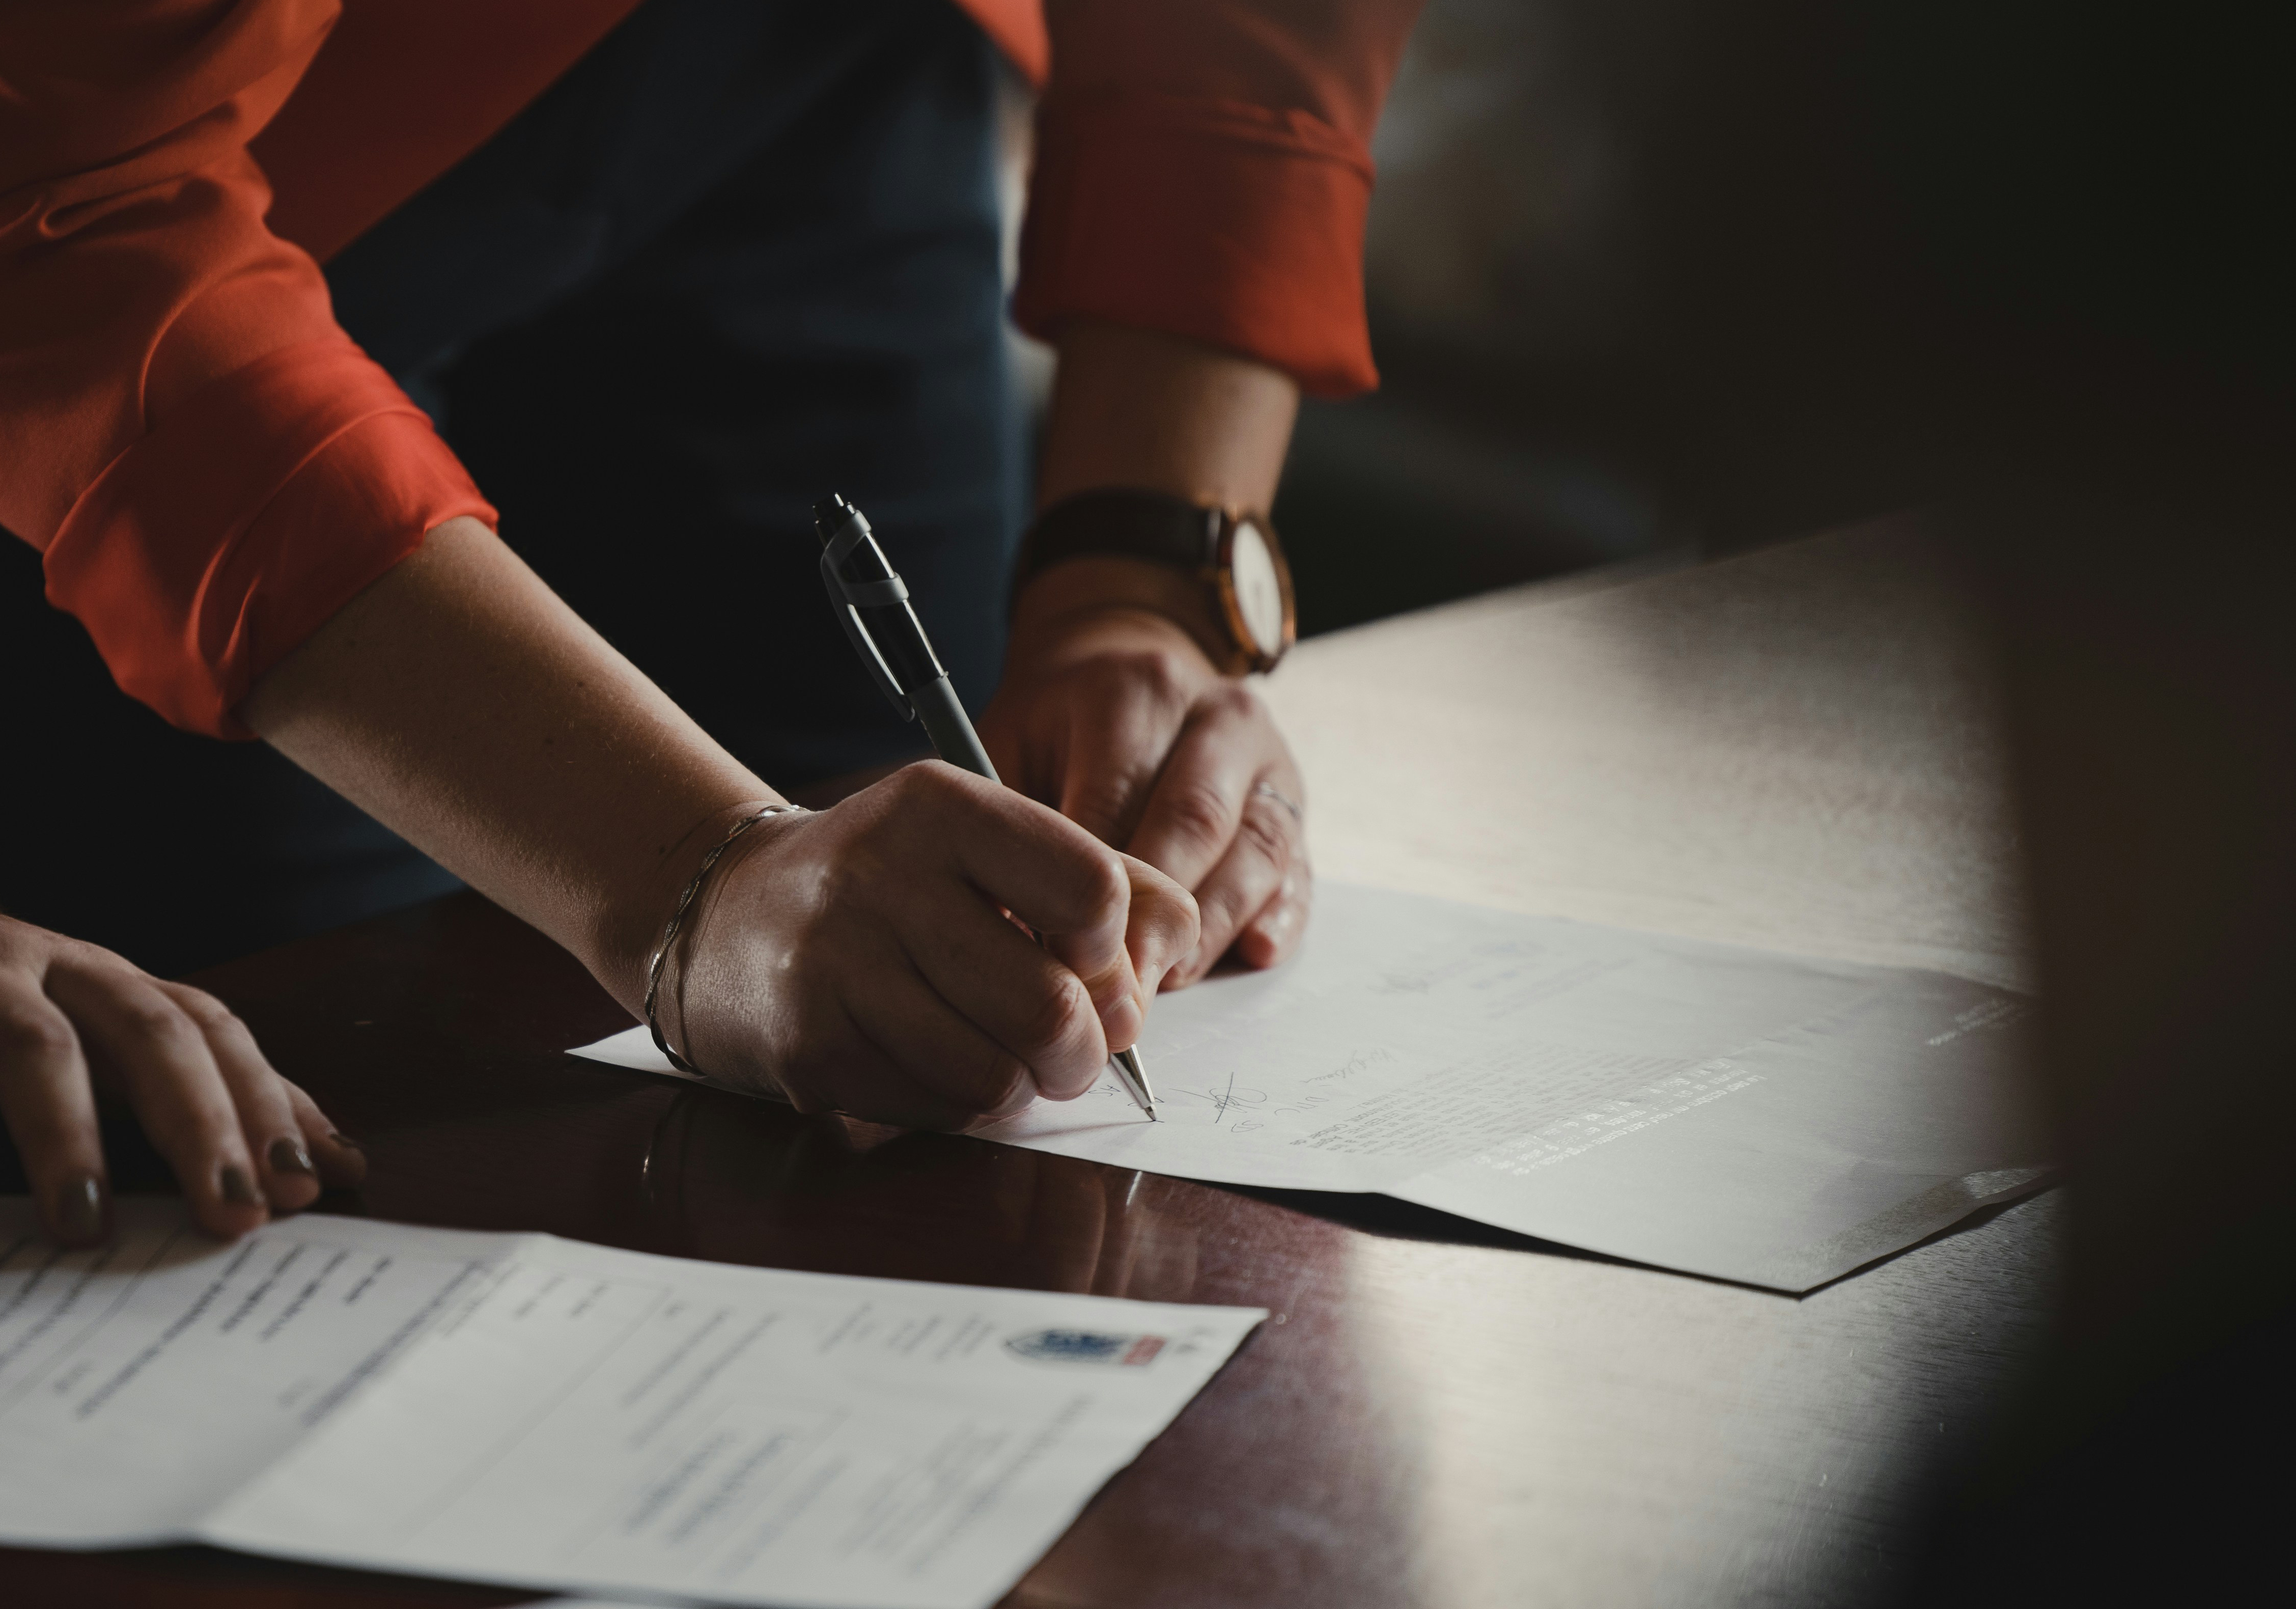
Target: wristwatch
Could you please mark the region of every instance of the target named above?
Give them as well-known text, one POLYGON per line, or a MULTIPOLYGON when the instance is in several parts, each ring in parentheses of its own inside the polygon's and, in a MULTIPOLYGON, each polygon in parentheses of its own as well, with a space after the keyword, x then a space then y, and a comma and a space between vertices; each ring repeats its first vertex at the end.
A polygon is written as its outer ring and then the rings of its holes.
POLYGON ((1225 671, 1233 675, 1271 670, 1296 640, 1296 620, 1292 584, 1282 546, 1265 515, 1201 505, 1160 492, 1136 488, 1104 488, 1073 495, 1041 513, 1024 538, 1013 581, 1015 593, 1035 576, 1062 562, 1088 556, 1119 556, 1149 561, 1193 573, 1205 589, 1211 619, 1226 637, 1225 671))

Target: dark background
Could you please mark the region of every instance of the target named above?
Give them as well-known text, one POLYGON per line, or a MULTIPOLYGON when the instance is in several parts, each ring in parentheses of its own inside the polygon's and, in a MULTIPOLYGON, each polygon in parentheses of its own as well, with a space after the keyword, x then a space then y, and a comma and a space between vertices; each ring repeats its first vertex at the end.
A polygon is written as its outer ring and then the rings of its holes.
POLYGON ((1366 275, 1383 390, 1365 401, 1307 406, 1278 507, 1311 632, 1477 589, 1679 545, 1718 554, 2079 462, 2222 478, 2227 453, 2268 478, 2287 441, 2292 357, 2283 301, 2296 273, 2287 242, 2292 111, 2289 7, 2195 4, 2174 8, 1768 0, 1718 8, 1677 0, 1431 0, 1380 131, 1366 275))

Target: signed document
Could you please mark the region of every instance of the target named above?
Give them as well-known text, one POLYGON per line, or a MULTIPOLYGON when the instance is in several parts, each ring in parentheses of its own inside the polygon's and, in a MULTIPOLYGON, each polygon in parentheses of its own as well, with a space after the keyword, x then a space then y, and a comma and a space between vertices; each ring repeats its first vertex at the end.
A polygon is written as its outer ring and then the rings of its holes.
POLYGON ((485 1235, 310 1215, 271 1224, 228 1247, 203 1237, 172 1200, 122 1198, 112 1245, 69 1254, 41 1240, 28 1201, 0 1197, 0 1543, 84 1547, 191 1540, 315 1561, 603 1595, 661 1595, 746 1605, 977 1609, 996 1600, 1054 1541, 1089 1498, 1176 1416, 1264 1315, 1258 1309, 1154 1304, 1084 1295, 947 1286, 688 1262, 535 1235, 485 1235))
MULTIPOLYGON (((1159 998, 1141 1044, 1161 1120, 1149 1124, 1111 1078, 1073 1103, 1045 1103, 976 1132, 1005 1143, 1194 1178, 1266 1187, 1382 1192, 1534 1236, 1660 1266, 1783 1290, 1808 1290, 2048 1179, 2043 1135, 2022 1075, 2031 1011, 2027 997, 1946 974, 1821 961, 1456 905, 1410 895, 1324 883, 1310 931, 1293 961, 1267 973, 1224 977, 1159 998)), ((575 1053, 657 1071, 668 1071, 642 1028, 575 1053)))

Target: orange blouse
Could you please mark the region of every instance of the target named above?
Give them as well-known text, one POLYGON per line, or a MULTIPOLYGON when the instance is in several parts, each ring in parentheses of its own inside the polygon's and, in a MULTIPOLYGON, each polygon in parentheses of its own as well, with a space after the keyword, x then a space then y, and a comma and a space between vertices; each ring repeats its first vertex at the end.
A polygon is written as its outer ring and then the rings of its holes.
MULTIPOLYGON (((0 523, 43 551, 49 599, 84 622, 121 686, 183 727, 244 737, 231 712, 259 677, 448 517, 495 513, 422 412, 335 326, 319 264, 501 127, 629 12, 636 0, 0 0, 0 523)), ((959 0, 1044 94, 1015 316, 1043 336, 1078 314, 1174 332, 1245 353, 1292 373, 1310 392, 1341 396, 1375 383, 1361 307, 1360 243, 1371 180, 1367 141, 1418 0, 959 0)))

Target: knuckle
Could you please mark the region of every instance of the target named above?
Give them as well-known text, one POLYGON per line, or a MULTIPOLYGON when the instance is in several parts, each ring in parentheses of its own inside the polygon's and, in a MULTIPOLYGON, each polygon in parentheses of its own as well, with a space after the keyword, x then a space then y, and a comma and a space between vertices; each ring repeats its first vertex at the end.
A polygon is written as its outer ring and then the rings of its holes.
POLYGON ((65 934, 45 933, 49 957, 53 965, 80 968, 119 971, 142 975, 140 970, 114 952, 91 942, 65 934))
POLYGON ((1200 924, 1198 932, 1199 948, 1213 952, 1211 960, 1223 951, 1241 924, 1243 902, 1239 891, 1230 887, 1204 891, 1199 897, 1200 924))
POLYGON ((1055 1054, 1080 1034, 1084 1022, 1093 1014, 1090 999, 1082 981, 1072 974, 1053 976, 1029 1003, 1019 1025, 1024 1061, 1030 1063, 1055 1054))
POLYGON ((895 772, 882 784, 888 799, 901 804, 930 795, 939 786, 940 779, 930 765, 919 763, 906 766, 895 772))
POLYGON ((936 800, 942 800, 968 793, 972 785, 967 773, 947 762, 935 760, 911 765, 897 775, 908 780, 905 790, 906 793, 936 800))
POLYGON ((223 1002, 206 991, 186 986, 174 991, 176 1005, 194 1026, 208 1033, 226 1032, 241 1027, 239 1019, 223 1002))
POLYGON ((1238 838, 1278 868, 1288 865, 1292 853, 1292 838, 1289 830, 1289 817, 1276 807, 1263 801, 1261 807, 1246 810, 1239 823, 1238 838))
POLYGON ((1110 826, 1122 819, 1135 793, 1135 783, 1129 776, 1104 775, 1092 776, 1080 784, 1073 800, 1076 819, 1089 826, 1110 826))
POLYGON ((1173 791, 1165 805, 1170 828, 1186 838, 1206 844, 1217 844, 1226 836, 1234 816, 1231 802, 1215 784, 1201 779, 1183 784, 1173 791))
POLYGON ((887 831, 903 815, 922 808, 931 808, 945 796, 949 783, 941 768, 929 762, 918 762, 903 767, 874 785, 865 797, 870 808, 864 811, 847 811, 849 820, 859 815, 857 832, 863 835, 887 831))
POLYGON ((1164 706, 1186 703, 1192 691, 1192 679, 1180 655, 1168 648, 1136 649, 1109 658, 1099 671, 1112 691, 1127 693, 1164 706))
POLYGON ((41 1003, 11 1001, 0 1002, 0 1053, 11 1060, 49 1061, 69 1058, 78 1048, 78 1036, 64 1013, 41 1003))
POLYGON ((1222 716, 1244 720, 1257 720, 1264 712, 1264 707, 1254 692, 1240 683, 1224 680, 1203 702, 1210 710, 1222 716))
POLYGON ((1123 913, 1129 902, 1130 878, 1122 858, 1113 851, 1103 848, 1088 858, 1079 880, 1079 896, 1086 911, 1086 925, 1096 926, 1114 921, 1123 913))
POLYGON ((1152 915, 1167 929, 1168 940, 1191 948, 1201 935, 1205 920, 1201 901, 1191 891, 1175 887, 1168 890, 1159 890, 1154 899, 1144 902, 1152 915))
POLYGON ((172 1044, 187 1037, 191 1028, 190 1019, 175 1003, 163 996, 145 997, 139 995, 119 1004, 114 1010, 120 1026, 136 1038, 172 1044))

